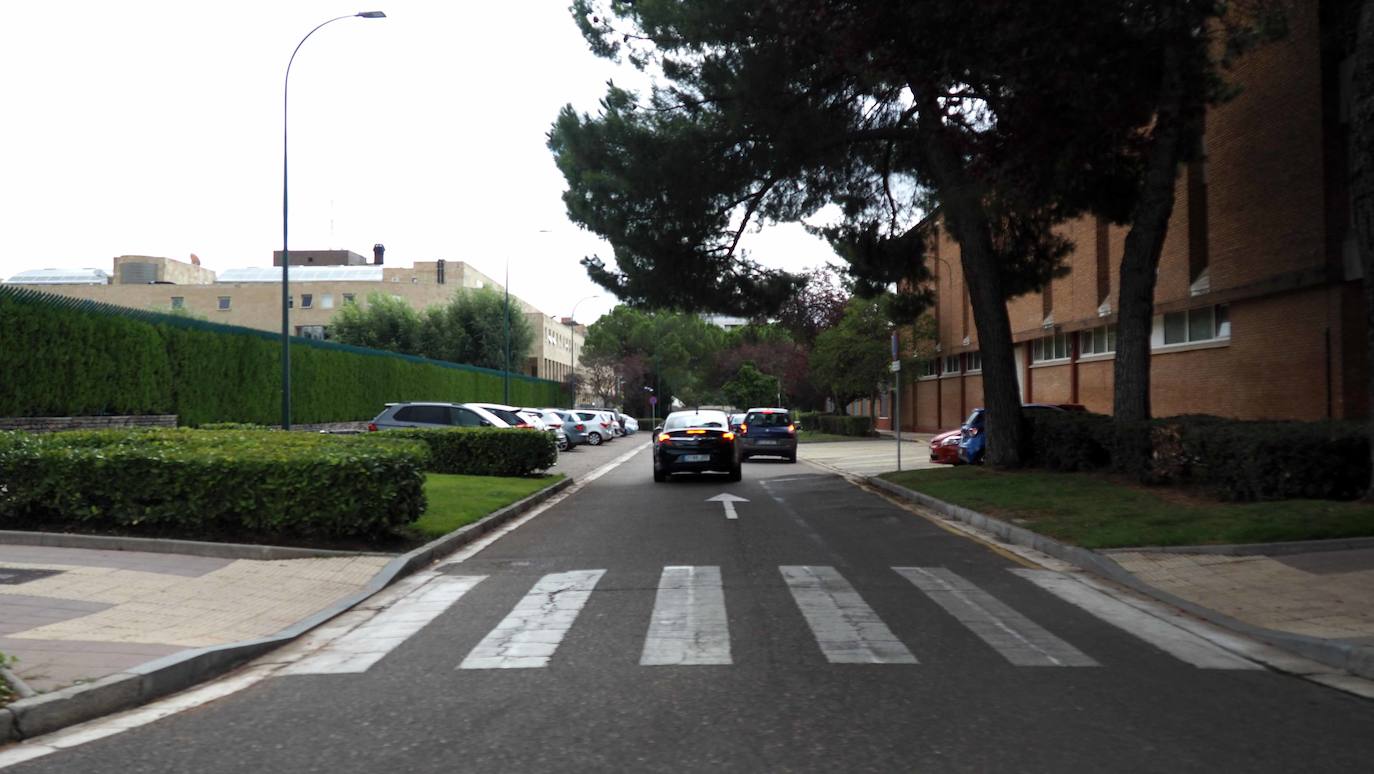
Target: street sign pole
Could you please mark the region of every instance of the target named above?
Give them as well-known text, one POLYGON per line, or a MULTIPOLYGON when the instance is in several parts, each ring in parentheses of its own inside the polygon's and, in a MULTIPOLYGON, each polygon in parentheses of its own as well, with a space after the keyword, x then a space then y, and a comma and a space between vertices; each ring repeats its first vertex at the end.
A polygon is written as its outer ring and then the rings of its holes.
POLYGON ((899 340, 898 333, 894 330, 891 335, 892 361, 890 367, 894 375, 895 389, 892 424, 895 432, 896 448, 897 471, 901 472, 902 468, 901 455, 901 413, 900 409, 901 399, 901 378, 900 373, 901 363, 899 355, 899 340))

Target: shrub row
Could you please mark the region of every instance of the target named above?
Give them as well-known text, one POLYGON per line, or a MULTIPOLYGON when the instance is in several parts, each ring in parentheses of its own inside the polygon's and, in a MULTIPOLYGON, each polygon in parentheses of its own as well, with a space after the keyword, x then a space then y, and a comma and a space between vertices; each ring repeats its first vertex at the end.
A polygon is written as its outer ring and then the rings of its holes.
POLYGON ((1173 417, 1139 423, 1117 422, 1108 416, 1070 412, 1062 414, 1042 412, 1028 418, 1028 464, 1065 471, 1108 470, 1133 475, 1143 482, 1155 484, 1196 483, 1212 489, 1220 498, 1248 501, 1296 498, 1351 499, 1362 494, 1370 478, 1368 427, 1358 422, 1256 422, 1197 415, 1173 417))
MULTIPOLYGON (((280 337, 268 332, 42 294, 0 285, 0 416, 83 416, 107 414, 177 414, 181 424, 194 426, 223 422, 275 424, 280 421, 281 390, 280 337)), ((410 400, 503 401, 503 374, 492 370, 295 337, 291 342, 292 420, 301 423, 366 420, 377 414, 385 402, 410 400)), ((520 405, 561 405, 567 393, 560 383, 512 374, 510 402, 520 405)))
POLYGON ((860 437, 873 435, 874 429, 874 423, 872 417, 866 416, 831 415, 821 414, 816 417, 815 424, 805 423, 804 427, 826 433, 860 437))
POLYGON ((428 448, 427 470, 432 472, 487 476, 524 476, 553 466, 557 461, 557 447, 552 433, 535 431, 486 428, 456 428, 452 429, 404 429, 390 430, 368 436, 383 441, 394 439, 423 442, 428 448))
POLYGON ((0 433, 0 524, 5 528, 74 528, 199 537, 268 536, 319 537, 372 537, 419 518, 425 507, 423 470, 428 450, 414 442, 375 443, 371 438, 263 431, 179 430, 95 431, 32 435, 16 432, 0 433))

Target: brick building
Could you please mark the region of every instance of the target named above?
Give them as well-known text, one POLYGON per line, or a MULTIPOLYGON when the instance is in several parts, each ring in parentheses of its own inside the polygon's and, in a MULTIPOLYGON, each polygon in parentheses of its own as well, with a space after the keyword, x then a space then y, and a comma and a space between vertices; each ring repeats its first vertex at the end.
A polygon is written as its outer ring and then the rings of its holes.
MULTIPOLYGON (((1180 170, 1174 211, 1158 273, 1151 368, 1152 405, 1155 416, 1202 413, 1249 419, 1272 418, 1307 420, 1366 416, 1363 306, 1348 189, 1350 59, 1332 41, 1327 3, 1303 2, 1291 7, 1289 36, 1247 55, 1231 73, 1242 90, 1235 99, 1210 111, 1205 120, 1205 158, 1180 170)), ((1008 304, 1023 402, 1081 403, 1096 412, 1111 413, 1119 263, 1127 231, 1089 218, 1062 226, 1076 246, 1068 262, 1072 270, 1041 293, 1016 298, 1008 304)), ((937 296, 938 357, 922 363, 901 397, 901 427, 925 432, 954 427, 982 400, 982 377, 977 334, 962 277, 958 245, 935 224, 935 248, 929 258, 937 296)), ((890 428, 891 393, 862 407, 890 428)))

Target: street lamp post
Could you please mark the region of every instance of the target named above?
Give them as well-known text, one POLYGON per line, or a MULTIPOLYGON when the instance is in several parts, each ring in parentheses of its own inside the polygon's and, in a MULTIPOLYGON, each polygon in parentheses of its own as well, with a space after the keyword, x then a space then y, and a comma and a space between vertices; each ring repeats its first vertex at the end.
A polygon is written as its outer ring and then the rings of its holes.
POLYGON ((578 306, 585 301, 600 298, 600 295, 592 295, 581 299, 574 304, 569 318, 570 340, 570 357, 571 361, 570 372, 573 389, 573 404, 575 407, 577 402, 578 384, 576 373, 576 356, 577 352, 576 343, 576 324, 575 317, 578 306))
POLYGON ((289 431, 291 425, 291 402, 289 336, 289 307, 290 303, 289 282, 288 209, 288 141, 289 77, 294 58, 306 40, 323 26, 346 18, 385 18, 385 13, 380 11, 369 11, 333 18, 318 25, 303 37, 294 50, 289 60, 284 80, 283 97, 283 232, 281 309, 282 313, 281 340, 282 382, 282 428, 289 431))

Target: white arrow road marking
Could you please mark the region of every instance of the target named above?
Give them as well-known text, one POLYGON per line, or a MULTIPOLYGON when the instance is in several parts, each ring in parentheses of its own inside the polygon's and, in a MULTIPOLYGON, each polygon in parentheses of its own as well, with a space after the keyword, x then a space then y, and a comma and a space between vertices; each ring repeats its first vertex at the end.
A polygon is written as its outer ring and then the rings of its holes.
POLYGON ((746 499, 729 493, 723 493, 714 497, 708 499, 707 502, 720 502, 723 504, 726 518, 731 520, 739 518, 738 517, 734 507, 734 502, 750 502, 746 499))

